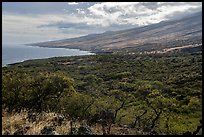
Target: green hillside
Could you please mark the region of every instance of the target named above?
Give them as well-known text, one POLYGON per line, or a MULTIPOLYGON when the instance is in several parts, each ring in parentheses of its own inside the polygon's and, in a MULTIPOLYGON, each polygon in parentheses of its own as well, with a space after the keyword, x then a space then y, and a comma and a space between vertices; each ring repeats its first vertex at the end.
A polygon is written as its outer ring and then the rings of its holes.
MULTIPOLYGON (((17 113, 24 109, 33 113, 52 112, 63 114, 67 118, 71 120, 72 124, 76 121, 84 120, 88 123, 90 119, 103 112, 109 112, 113 115, 112 120, 105 123, 99 123, 103 126, 108 127, 108 125, 125 125, 132 130, 141 131, 145 134, 153 134, 153 131, 159 134, 182 134, 188 131, 193 133, 199 125, 202 118, 202 54, 179 54, 167 55, 163 54, 159 55, 132 55, 108 54, 106 55, 97 55, 69 57, 59 57, 47 59, 32 60, 14 64, 2 68, 2 104, 3 110, 12 113, 17 113)), ((112 133, 111 128, 109 133, 107 129, 106 135, 112 133)), ((6 128, 3 124, 3 131, 6 128)), ((202 134, 200 129, 198 134, 202 134)))

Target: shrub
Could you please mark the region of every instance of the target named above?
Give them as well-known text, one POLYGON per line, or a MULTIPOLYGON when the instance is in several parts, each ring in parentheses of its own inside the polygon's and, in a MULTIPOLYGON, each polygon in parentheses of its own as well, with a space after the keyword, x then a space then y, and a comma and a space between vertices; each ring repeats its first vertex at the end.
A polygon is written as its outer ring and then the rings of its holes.
POLYGON ((9 73, 3 73, 2 80, 3 78, 2 87, 2 96, 3 94, 2 103, 3 107, 8 109, 9 112, 14 111, 19 111, 23 108, 39 112, 44 111, 54 111, 58 108, 57 106, 59 101, 62 96, 73 93, 75 91, 73 87, 73 80, 71 79, 61 72, 50 73, 46 72, 41 72, 37 75, 28 74, 24 73, 11 72, 9 73))

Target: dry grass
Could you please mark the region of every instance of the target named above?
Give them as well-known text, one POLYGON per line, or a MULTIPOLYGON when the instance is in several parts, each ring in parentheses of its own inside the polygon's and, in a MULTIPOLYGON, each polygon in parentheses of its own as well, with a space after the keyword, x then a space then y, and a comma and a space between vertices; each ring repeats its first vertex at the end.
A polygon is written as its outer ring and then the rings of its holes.
MULTIPOLYGON (((39 135, 44 126, 52 126, 54 123, 53 118, 57 115, 54 113, 42 113, 37 120, 38 121, 33 122, 33 123, 28 121, 27 117, 29 112, 23 111, 20 113, 9 114, 5 112, 4 113, 2 117, 2 133, 3 135, 6 130, 6 129, 10 131, 11 135, 12 134, 17 130, 19 126, 23 128, 26 128, 24 127, 28 126, 31 128, 24 134, 27 135, 39 135)), ((68 133, 69 129, 69 124, 65 123, 63 126, 62 124, 63 130, 68 130, 67 131, 68 133)), ((61 129, 57 127, 56 130, 56 132, 61 131, 58 133, 62 132, 62 127, 61 129)), ((67 133, 64 131, 63 131, 63 133, 67 133)))
MULTIPOLYGON (((17 113, 9 114, 5 112, 3 112, 2 117, 2 134, 5 134, 6 130, 11 132, 10 133, 12 136, 16 130, 20 127, 24 128, 27 126, 31 127, 29 128, 25 134, 26 135, 39 135, 41 134, 41 130, 46 126, 55 126, 55 128, 56 132, 62 135, 68 135, 70 131, 70 121, 66 119, 60 126, 55 125, 55 121, 53 120, 54 118, 57 114, 53 113, 42 113, 36 121, 32 123, 33 122, 29 122, 27 118, 28 114, 28 112, 24 111, 19 112, 21 113, 17 113)), ((111 128, 111 134, 120 135, 130 134, 132 135, 136 135, 140 134, 133 129, 125 128, 124 128, 114 124, 111 128)), ((97 124, 94 126, 92 126, 90 127, 93 132, 98 135, 103 135, 101 125, 97 124)), ((77 121, 75 125, 77 128, 83 123, 85 123, 83 121, 81 122, 77 121)))

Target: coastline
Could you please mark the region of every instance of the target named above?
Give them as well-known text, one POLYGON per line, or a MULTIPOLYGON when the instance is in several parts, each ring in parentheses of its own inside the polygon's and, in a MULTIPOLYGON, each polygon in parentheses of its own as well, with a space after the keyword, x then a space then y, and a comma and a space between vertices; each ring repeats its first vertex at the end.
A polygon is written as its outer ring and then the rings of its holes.
POLYGON ((114 51, 109 51, 95 50, 86 50, 81 48, 75 47, 60 46, 48 46, 34 45, 31 44, 30 46, 28 43, 28 46, 36 47, 49 48, 58 48, 65 49, 76 50, 84 52, 82 51, 87 52, 88 52, 94 55, 99 54, 112 54, 113 52, 114 51))
POLYGON ((24 45, 32 47, 36 47, 45 48, 54 48, 52 49, 57 48, 64 49, 75 50, 84 52, 88 52, 92 54, 96 54, 96 52, 92 51, 85 50, 78 48, 73 48, 75 47, 71 48, 70 48, 66 46, 44 46, 29 44, 24 44, 24 45))
POLYGON ((63 47, 63 48, 46 46, 39 46, 28 44, 22 44, 25 48, 30 47, 36 48, 41 48, 43 49, 41 54, 39 54, 39 49, 37 51, 33 51, 33 49, 30 49, 31 51, 36 52, 36 56, 35 54, 29 54, 29 52, 27 52, 27 56, 26 57, 19 55, 17 57, 17 55, 12 58, 8 59, 8 55, 10 55, 6 53, 5 52, 6 56, 2 57, 2 68, 4 67, 8 67, 9 65, 13 65, 17 63, 21 63, 28 60, 42 59, 46 59, 56 57, 73 56, 82 56, 89 55, 93 55, 97 54, 90 51, 86 51, 79 49, 75 49, 67 48, 63 47), (44 50, 43 52, 44 49, 46 53, 46 48, 52 49, 51 51, 49 50, 50 54, 43 54, 44 50), (54 48, 55 49, 61 49, 61 50, 56 52, 59 52, 57 53, 56 54, 54 48), (65 50, 62 50, 63 49, 66 49, 67 51, 67 56, 65 52, 65 50), (53 49, 54 52, 52 52, 53 49), (38 53, 39 55, 39 56, 37 55, 38 53), (60 53, 61 52, 63 53, 60 53))

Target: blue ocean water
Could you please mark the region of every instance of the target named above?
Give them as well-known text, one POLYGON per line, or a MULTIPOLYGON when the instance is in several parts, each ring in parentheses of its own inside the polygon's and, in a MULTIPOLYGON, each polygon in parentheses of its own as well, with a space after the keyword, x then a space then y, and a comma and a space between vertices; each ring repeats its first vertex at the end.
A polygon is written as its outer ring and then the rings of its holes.
POLYGON ((88 55, 95 54, 88 51, 83 51, 76 49, 55 48, 34 47, 32 46, 22 45, 3 45, 2 48, 2 66, 3 66, 14 63, 21 62, 27 60, 34 59, 38 59, 54 57, 67 56, 75 56, 88 55))

